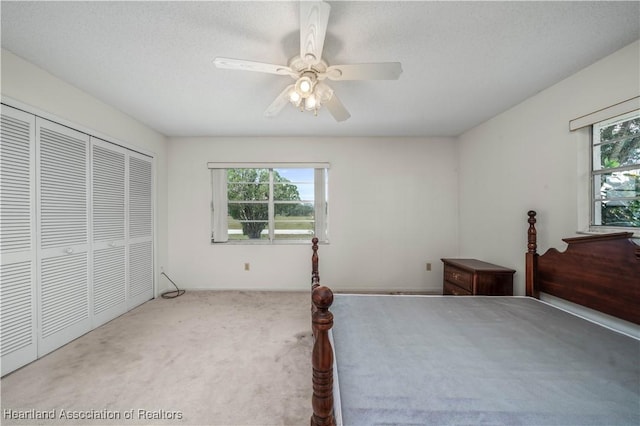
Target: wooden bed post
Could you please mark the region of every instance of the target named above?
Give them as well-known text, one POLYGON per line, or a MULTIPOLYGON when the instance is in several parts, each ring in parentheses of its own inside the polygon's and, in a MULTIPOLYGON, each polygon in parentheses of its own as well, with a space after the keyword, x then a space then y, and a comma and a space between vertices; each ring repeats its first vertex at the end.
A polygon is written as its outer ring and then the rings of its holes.
POLYGON ((537 231, 535 227, 536 219, 536 212, 532 210, 527 213, 529 217, 528 220, 529 225, 528 232, 528 240, 526 258, 526 296, 539 298, 539 293, 536 286, 537 272, 537 231))
POLYGON ((320 279, 318 269, 318 265, 319 261, 317 252, 318 250, 318 238, 314 237, 312 240, 312 248, 313 252, 312 259, 312 275, 311 282, 312 286, 311 290, 313 291, 315 288, 319 286, 320 279))
MULTIPOLYGON (((312 247, 313 253, 311 258, 312 262, 311 286, 312 296, 313 298, 313 292, 320 284, 319 279, 320 281, 318 265, 319 264, 318 251, 318 238, 314 237, 312 240, 312 247)), ((315 340, 316 334, 316 329, 313 324, 313 315, 317 309, 312 299, 310 308, 312 317, 312 333, 315 340)))
POLYGON ((315 307, 312 320, 315 339, 312 356, 313 378, 312 376, 313 388, 312 402, 313 412, 310 421, 311 426, 329 425, 334 426, 335 422, 333 410, 333 352, 329 336, 329 331, 333 325, 333 314, 328 310, 333 302, 333 293, 327 286, 317 286, 312 293, 312 300, 315 307))

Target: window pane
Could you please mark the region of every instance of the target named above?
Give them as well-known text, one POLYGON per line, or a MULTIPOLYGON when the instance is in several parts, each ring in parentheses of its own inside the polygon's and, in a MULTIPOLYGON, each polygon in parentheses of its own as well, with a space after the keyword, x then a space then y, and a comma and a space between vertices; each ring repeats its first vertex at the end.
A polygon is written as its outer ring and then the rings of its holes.
POLYGON ((238 240, 261 239, 268 239, 268 222, 251 222, 237 221, 230 218, 229 221, 229 228, 228 232, 230 240, 238 240))
POLYGON ((599 194, 600 198, 606 199, 617 198, 629 198, 640 197, 640 169, 633 170, 622 171, 600 174, 594 176, 594 183, 600 182, 599 194))
POLYGON ((608 143, 594 147, 594 170, 622 167, 640 163, 640 134, 635 135, 637 136, 619 139, 616 142, 608 143))
POLYGON ((296 185, 288 183, 274 183, 274 200, 283 201, 290 201, 301 200, 300 194, 296 185))
POLYGON ((234 219, 241 221, 252 221, 250 220, 268 221, 268 203, 234 203, 230 202, 228 205, 228 214, 234 219))
POLYGON ((314 169, 274 169, 274 200, 279 201, 305 200, 310 201, 314 201, 314 169))
POLYGON ((275 224, 274 238, 278 240, 285 239, 310 239, 314 234, 315 225, 313 221, 302 222, 290 221, 280 221, 276 219, 275 224))
POLYGON ((231 201, 268 201, 269 197, 269 183, 229 183, 227 187, 228 195, 228 199, 231 201))
POLYGON ((290 182, 305 183, 310 183, 314 182, 314 169, 307 169, 296 168, 292 169, 274 169, 275 172, 280 176, 290 182))
POLYGON ((599 142, 602 143, 618 140, 622 138, 634 137, 640 134, 640 117, 635 116, 626 120, 621 117, 621 121, 616 122, 609 125, 602 126, 599 130, 599 142))
POLYGON ((595 225, 630 227, 640 227, 640 200, 626 200, 624 201, 597 201, 595 204, 595 225))
POLYGON ((279 201, 286 201, 297 200, 314 201, 314 185, 311 183, 307 184, 301 183, 292 184, 294 183, 274 183, 274 200, 279 201))
POLYGON ((287 218, 287 217, 303 219, 313 219, 315 214, 314 203, 308 203, 298 202, 300 203, 282 202, 280 203, 276 202, 274 206, 274 212, 276 219, 281 218, 287 218))
POLYGON ((269 169, 227 169, 227 182, 269 182, 269 169))
POLYGON ((228 229, 229 231, 234 230, 241 230, 241 222, 235 219, 230 216, 228 216, 227 219, 228 225, 228 229))

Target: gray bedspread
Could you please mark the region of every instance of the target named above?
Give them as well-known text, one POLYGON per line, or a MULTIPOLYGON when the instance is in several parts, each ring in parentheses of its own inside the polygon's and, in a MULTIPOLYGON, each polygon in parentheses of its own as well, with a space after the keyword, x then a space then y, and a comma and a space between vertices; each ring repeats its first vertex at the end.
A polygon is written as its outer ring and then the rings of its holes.
POLYGON ((597 325, 534 299, 519 297, 429 297, 336 295, 332 309, 335 319, 333 333, 339 382, 343 425, 409 424, 423 425, 640 425, 640 341, 597 325))

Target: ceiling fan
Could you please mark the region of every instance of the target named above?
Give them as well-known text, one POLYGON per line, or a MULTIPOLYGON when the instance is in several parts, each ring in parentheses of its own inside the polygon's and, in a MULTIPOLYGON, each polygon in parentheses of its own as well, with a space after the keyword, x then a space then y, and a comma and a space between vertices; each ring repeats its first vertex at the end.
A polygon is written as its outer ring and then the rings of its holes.
POLYGON ((276 116, 289 102, 302 111, 313 111, 315 115, 323 105, 338 122, 349 118, 350 114, 331 88, 325 83, 326 79, 337 81, 344 80, 397 80, 402 72, 401 64, 397 62, 369 63, 330 66, 322 57, 323 49, 330 10, 330 5, 326 2, 301 0, 300 5, 300 53, 289 60, 287 66, 221 57, 215 57, 214 64, 219 68, 253 71, 288 76, 294 79, 296 83, 288 85, 265 111, 264 115, 268 117, 276 116))

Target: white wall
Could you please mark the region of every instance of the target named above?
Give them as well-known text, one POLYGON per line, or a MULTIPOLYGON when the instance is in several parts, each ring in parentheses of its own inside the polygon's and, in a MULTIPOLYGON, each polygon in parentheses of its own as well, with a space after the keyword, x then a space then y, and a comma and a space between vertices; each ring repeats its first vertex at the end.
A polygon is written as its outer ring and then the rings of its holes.
MULTIPOLYGON (((476 257, 517 269, 515 294, 524 294, 524 253, 526 249, 526 210, 538 210, 539 251, 561 246, 561 239, 578 231, 581 221, 577 208, 578 188, 579 159, 583 161, 588 135, 584 132, 568 132, 568 120, 640 94, 640 45, 638 41, 462 135, 459 139, 361 138, 175 138, 169 140, 135 120, 3 49, 1 90, 4 101, 7 97, 155 154, 157 173, 157 229, 158 264, 184 288, 306 289, 308 284, 310 248, 306 245, 255 246, 241 245, 212 246, 209 242, 210 224, 210 180, 207 161, 330 161, 330 244, 320 247, 322 281, 336 289, 440 291, 442 279, 441 257, 453 256, 476 257), (427 260, 433 263, 432 273, 424 271, 427 260), (243 271, 243 263, 250 262, 251 271, 243 271), (391 221, 388 232, 384 226, 391 221)), ((159 281, 163 290, 170 285, 164 279, 159 281)))
MULTIPOLYGON (((159 266, 167 264, 167 150, 167 142, 164 136, 108 105, 2 48, 1 55, 1 85, 2 101, 14 106, 30 108, 30 112, 42 112, 63 120, 69 126, 82 126, 81 130, 89 131, 96 136, 104 137, 113 142, 119 142, 126 146, 139 149, 146 153, 154 154, 156 173, 156 258, 159 266)), ((160 279, 156 267, 156 291, 162 291, 171 285, 160 279)))
POLYGON ((359 138, 179 138, 169 139, 169 274, 184 288, 307 290, 309 285, 311 245, 210 245, 210 223, 211 181, 206 162, 270 162, 330 162, 329 183, 329 244, 319 247, 321 281, 336 290, 392 290, 441 291, 442 273, 440 257, 457 255, 457 180, 455 139, 359 138), (433 270, 426 273, 426 261, 432 262, 433 270), (244 262, 250 263, 251 271, 243 271, 244 262))
POLYGON ((639 95, 640 91, 640 42, 635 42, 462 135, 459 139, 460 251, 462 256, 476 257, 516 269, 515 294, 524 294, 524 254, 526 250, 527 211, 531 209, 538 211, 538 253, 544 253, 548 247, 565 248, 561 238, 572 236, 583 227, 586 212, 578 212, 578 199, 588 201, 585 169, 588 165, 589 133, 585 130, 571 133, 567 127, 570 120, 639 95))

